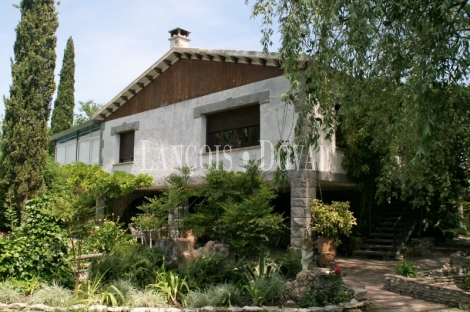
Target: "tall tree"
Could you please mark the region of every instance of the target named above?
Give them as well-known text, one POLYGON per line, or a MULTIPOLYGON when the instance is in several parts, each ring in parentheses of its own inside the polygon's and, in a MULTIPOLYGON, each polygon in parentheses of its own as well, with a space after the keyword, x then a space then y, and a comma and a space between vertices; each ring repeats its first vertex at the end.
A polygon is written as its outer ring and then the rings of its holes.
POLYGON ((384 1, 380 0, 298 0, 255 0, 253 15, 262 17, 263 23, 262 32, 265 49, 269 48, 276 26, 281 38, 280 60, 286 75, 291 81, 291 90, 285 97, 286 101, 296 105, 300 100, 304 105, 297 123, 296 132, 299 143, 317 146, 321 134, 326 133, 330 137, 341 119, 347 148, 345 163, 351 174, 362 184, 374 184, 377 198, 388 199, 398 188, 401 198, 412 201, 414 207, 421 209, 424 218, 438 224, 456 210, 456 202, 464 196, 468 187, 469 175, 470 126, 467 118, 470 107, 469 73, 470 57, 469 45, 470 6, 468 1, 446 0, 409 1, 405 0, 384 1), (334 108, 340 103, 339 118, 334 108))
POLYGON ((60 79, 58 87, 58 93, 54 105, 51 122, 51 134, 55 134, 71 127, 73 123, 74 115, 74 107, 75 103, 74 94, 74 85, 75 81, 74 77, 75 73, 75 60, 74 45, 72 37, 70 37, 67 42, 64 54, 62 68, 60 72, 60 79))
POLYGON ((21 220, 27 199, 43 190, 43 178, 42 174, 47 160, 48 138, 48 119, 50 114, 51 102, 55 88, 54 73, 56 58, 55 48, 56 44, 55 32, 58 26, 58 22, 54 0, 22 0, 19 6, 21 13, 21 19, 16 28, 16 40, 14 46, 14 60, 12 60, 12 84, 10 88, 10 98, 4 98, 6 109, 3 130, 3 137, 0 182, 2 201, 2 209, 12 226, 16 226, 16 220, 21 220))
POLYGON ((99 110, 102 106, 101 104, 98 104, 93 101, 95 100, 89 100, 85 102, 81 101, 78 102, 79 106, 78 111, 79 109, 80 114, 75 114, 74 126, 82 124, 90 120, 91 120, 92 115, 99 110))

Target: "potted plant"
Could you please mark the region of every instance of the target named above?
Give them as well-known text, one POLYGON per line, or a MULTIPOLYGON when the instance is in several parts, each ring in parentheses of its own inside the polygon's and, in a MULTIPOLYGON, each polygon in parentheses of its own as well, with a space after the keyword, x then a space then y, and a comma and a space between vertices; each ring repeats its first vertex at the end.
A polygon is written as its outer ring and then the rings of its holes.
POLYGON ((334 201, 330 204, 326 204, 318 199, 314 199, 310 210, 312 218, 312 231, 314 231, 318 237, 317 242, 317 247, 320 253, 319 265, 328 265, 336 257, 336 247, 341 243, 339 239, 340 235, 349 236, 351 232, 352 227, 357 224, 356 219, 349 209, 350 205, 349 202, 340 202, 334 201))

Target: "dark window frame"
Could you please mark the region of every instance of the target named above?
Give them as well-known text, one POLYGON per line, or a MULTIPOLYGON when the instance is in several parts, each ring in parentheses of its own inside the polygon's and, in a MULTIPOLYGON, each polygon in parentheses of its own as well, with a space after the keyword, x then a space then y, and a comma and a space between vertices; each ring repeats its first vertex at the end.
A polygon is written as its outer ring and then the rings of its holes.
POLYGON ((135 130, 130 130, 132 131, 128 131, 119 133, 120 138, 119 155, 119 163, 133 162, 134 160, 135 135, 135 130))
POLYGON ((209 152, 217 150, 216 146, 219 146, 219 150, 224 150, 228 145, 231 149, 252 147, 260 145, 260 108, 259 104, 249 106, 227 111, 211 114, 206 116, 207 120, 206 135, 206 143, 207 147, 206 151, 209 152))

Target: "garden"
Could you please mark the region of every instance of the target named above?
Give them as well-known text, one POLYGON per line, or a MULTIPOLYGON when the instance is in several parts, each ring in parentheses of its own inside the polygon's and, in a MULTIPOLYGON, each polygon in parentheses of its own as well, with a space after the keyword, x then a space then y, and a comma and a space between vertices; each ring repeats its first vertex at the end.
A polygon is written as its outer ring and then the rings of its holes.
POLYGON ((182 168, 167 178, 168 188, 161 196, 150 198, 140 207, 141 213, 133 217, 130 225, 123 224, 112 213, 111 200, 132 192, 136 188, 149 188, 153 181, 148 175, 135 176, 122 172, 108 174, 97 166, 89 166, 79 163, 60 166, 50 161, 44 174, 47 192, 29 200, 20 224, 12 227, 11 233, 0 237, 0 304, 10 309, 27 307, 32 310, 44 310, 56 308, 78 310, 108 307, 109 312, 114 307, 165 307, 184 308, 251 306, 299 307, 303 308, 342 304, 361 306, 355 298, 355 292, 343 284, 341 267, 316 268, 314 264, 306 265, 300 251, 292 250, 269 256, 270 239, 286 229, 284 216, 274 212, 270 203, 276 193, 262 180, 257 161, 248 163, 244 172, 226 171, 222 165, 215 163, 208 167, 204 183, 197 187, 191 186, 191 168, 182 168), (143 236, 137 237, 128 231, 129 225, 144 233, 154 231, 155 241, 151 248, 143 236), (97 199, 101 199, 105 213, 104 218, 96 219, 97 199), (180 251, 182 245, 189 246, 190 253, 180 251), (197 237, 198 242, 190 241, 188 237, 197 237))

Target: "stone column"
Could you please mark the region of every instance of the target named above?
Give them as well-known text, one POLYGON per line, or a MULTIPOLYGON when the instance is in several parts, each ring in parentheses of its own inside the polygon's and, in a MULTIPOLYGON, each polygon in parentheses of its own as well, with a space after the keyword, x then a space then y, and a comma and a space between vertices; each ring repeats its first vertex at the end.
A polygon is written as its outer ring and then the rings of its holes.
POLYGON ((302 243, 307 234, 307 230, 310 230, 311 224, 311 219, 310 208, 312 200, 316 197, 316 181, 314 177, 314 170, 293 170, 288 173, 291 184, 291 248, 302 248, 302 243))

